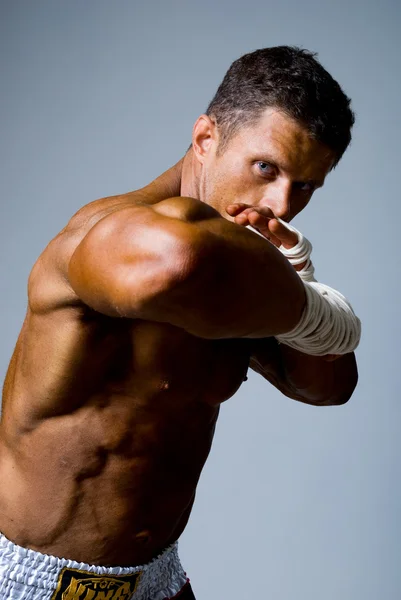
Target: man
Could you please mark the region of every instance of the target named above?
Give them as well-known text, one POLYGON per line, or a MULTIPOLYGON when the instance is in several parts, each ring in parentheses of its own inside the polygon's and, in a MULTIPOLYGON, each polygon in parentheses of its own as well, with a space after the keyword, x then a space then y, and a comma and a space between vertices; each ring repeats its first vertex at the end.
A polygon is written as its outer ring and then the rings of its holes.
POLYGON ((195 598, 178 558, 176 542, 188 522, 200 473, 210 450, 220 404, 232 396, 244 381, 249 365, 290 398, 316 405, 339 405, 349 400, 357 381, 355 355, 311 356, 279 343, 275 337, 295 329, 306 309, 305 287, 299 275, 276 246, 294 247, 299 237, 284 225, 303 209, 348 146, 353 119, 348 100, 336 82, 307 51, 282 46, 257 51, 239 59, 231 67, 206 113, 198 118, 193 129, 192 145, 182 161, 141 190, 92 202, 81 209, 43 251, 29 276, 29 308, 11 361, 4 386, 0 465, 0 600, 11 598, 50 599, 134 599, 195 598), (245 228, 251 224, 266 240, 245 228))

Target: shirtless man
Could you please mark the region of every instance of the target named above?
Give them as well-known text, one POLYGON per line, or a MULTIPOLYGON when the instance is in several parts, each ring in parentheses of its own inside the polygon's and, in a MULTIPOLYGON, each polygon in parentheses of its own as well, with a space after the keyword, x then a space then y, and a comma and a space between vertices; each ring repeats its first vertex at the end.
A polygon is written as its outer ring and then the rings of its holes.
POLYGON ((199 477, 209 452, 220 405, 238 391, 250 366, 290 398, 315 405, 339 405, 348 401, 358 380, 354 355, 350 352, 333 361, 326 356, 310 356, 278 343, 274 337, 294 329, 305 307, 305 288, 295 269, 275 246, 294 247, 298 238, 273 216, 288 222, 303 209, 348 146, 353 119, 347 96, 309 52, 283 47, 257 51, 233 63, 208 110, 194 124, 192 146, 181 161, 141 190, 92 202, 82 208, 44 250, 30 273, 28 310, 5 380, 0 438, 0 600, 13 598, 87 600, 195 598, 178 558, 176 542, 188 522, 199 477), (255 227, 267 240, 246 229, 246 224, 255 227))

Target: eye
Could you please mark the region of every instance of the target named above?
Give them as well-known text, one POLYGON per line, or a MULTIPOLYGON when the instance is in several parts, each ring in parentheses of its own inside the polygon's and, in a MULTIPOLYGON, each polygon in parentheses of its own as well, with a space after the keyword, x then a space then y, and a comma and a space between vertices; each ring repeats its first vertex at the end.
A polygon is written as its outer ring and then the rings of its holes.
POLYGON ((295 184, 297 189, 302 192, 309 194, 311 194, 315 191, 316 187, 315 183, 309 182, 298 182, 295 184))
POLYGON ((275 167, 269 163, 267 162, 262 161, 258 161, 257 164, 259 171, 264 175, 273 175, 275 172, 275 167))

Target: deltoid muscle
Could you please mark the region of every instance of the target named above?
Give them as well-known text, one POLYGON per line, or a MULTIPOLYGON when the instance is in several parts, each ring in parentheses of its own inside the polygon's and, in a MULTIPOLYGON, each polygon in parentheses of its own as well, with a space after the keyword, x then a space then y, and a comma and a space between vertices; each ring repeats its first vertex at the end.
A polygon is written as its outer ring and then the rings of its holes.
MULTIPOLYGON (((280 223, 288 229, 296 233, 298 237, 298 242, 292 249, 285 249, 282 245, 279 249, 293 266, 306 263, 298 273, 304 284, 306 295, 306 305, 301 319, 295 328, 288 333, 276 336, 278 341, 310 355, 322 356, 328 354, 344 354, 354 351, 359 344, 361 333, 361 324, 347 299, 340 293, 327 285, 317 282, 314 276, 314 268, 310 258, 313 245, 296 229, 278 218, 280 223)), ((252 227, 247 227, 258 235, 263 235, 252 227)))

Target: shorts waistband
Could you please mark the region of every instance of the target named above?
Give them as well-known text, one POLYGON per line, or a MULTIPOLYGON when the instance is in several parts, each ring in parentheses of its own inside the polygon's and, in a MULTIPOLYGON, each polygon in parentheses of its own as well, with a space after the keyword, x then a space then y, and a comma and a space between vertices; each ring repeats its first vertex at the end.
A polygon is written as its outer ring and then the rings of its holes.
MULTIPOLYGON (((106 579, 116 578, 114 586, 121 582, 132 582, 124 584, 134 593, 128 596, 134 600, 164 600, 177 594, 188 581, 178 556, 178 541, 172 544, 150 562, 144 565, 128 567, 110 567, 94 565, 44 554, 15 544, 0 533, 0 591, 3 587, 3 578, 16 583, 19 587, 36 587, 39 593, 41 588, 47 598, 51 599, 61 585, 66 585, 62 581, 74 576, 76 581, 80 573, 73 575, 75 571, 82 573, 82 581, 89 580, 92 574, 94 579, 103 576, 102 582, 105 586, 106 579)), ((0 593, 0 600, 4 597, 0 593)))

